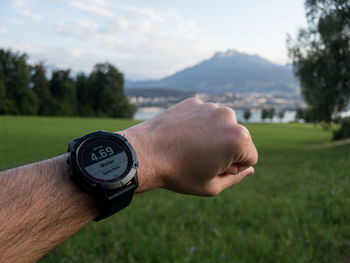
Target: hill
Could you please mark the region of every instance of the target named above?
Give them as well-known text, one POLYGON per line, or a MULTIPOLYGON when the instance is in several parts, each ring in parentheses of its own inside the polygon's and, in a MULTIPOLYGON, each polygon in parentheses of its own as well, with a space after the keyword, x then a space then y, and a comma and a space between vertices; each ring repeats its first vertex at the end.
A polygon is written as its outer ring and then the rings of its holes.
POLYGON ((129 96, 133 96, 152 97, 150 98, 157 97, 175 97, 184 99, 195 95, 194 92, 188 91, 175 90, 171 89, 151 88, 126 88, 125 91, 125 95, 129 96))
POLYGON ((258 55, 252 55, 232 50, 215 53, 211 58, 191 67, 185 69, 174 74, 159 80, 149 81, 126 81, 126 88, 154 88, 177 89, 187 91, 202 92, 220 94, 227 92, 242 93, 270 93, 274 94, 279 93, 298 93, 298 83, 294 77, 291 67, 275 64, 258 55))
MULTIPOLYGON (((137 195, 133 200, 130 206, 110 218, 97 223, 91 223, 39 261, 43 263, 72 262, 192 262, 196 263, 219 262, 317 262, 321 263, 338 262, 348 262, 349 257, 350 217, 350 195, 349 161, 350 149, 347 145, 324 148, 319 145, 330 141, 333 132, 312 124, 249 124, 248 128, 259 152, 259 159, 255 174, 247 177, 238 185, 212 198, 203 198, 177 194, 161 189, 137 195)), ((138 122, 124 119, 89 118, 0 116, 1 129, 0 136, 0 169, 39 160, 63 153, 66 149, 67 141, 92 131, 97 127, 109 131, 120 131, 138 122)))

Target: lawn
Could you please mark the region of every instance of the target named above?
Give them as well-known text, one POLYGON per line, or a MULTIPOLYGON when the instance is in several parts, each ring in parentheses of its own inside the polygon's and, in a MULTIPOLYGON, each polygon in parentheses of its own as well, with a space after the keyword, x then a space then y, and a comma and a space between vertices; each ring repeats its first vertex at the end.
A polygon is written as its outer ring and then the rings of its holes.
MULTIPOLYGON (((349 262, 350 254, 350 145, 323 148, 322 144, 331 141, 331 131, 326 131, 317 126, 302 124, 251 124, 247 126, 251 133, 259 152, 259 160, 255 174, 248 177, 238 185, 213 198, 202 198, 177 194, 164 190, 155 190, 135 197, 130 207, 99 223, 92 223, 44 257, 40 262, 157 262, 161 263, 172 262, 285 262, 349 262)), ((0 117, 0 168, 2 169, 52 156, 66 151, 67 141, 89 132, 101 129, 112 131, 120 130, 136 123, 130 120, 75 118, 0 117)))

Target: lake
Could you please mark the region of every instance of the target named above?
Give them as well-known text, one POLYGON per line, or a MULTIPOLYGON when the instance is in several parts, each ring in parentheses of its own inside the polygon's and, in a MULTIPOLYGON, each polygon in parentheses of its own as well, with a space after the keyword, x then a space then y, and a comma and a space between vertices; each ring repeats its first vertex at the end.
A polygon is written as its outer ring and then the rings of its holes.
MULTIPOLYGON (((145 107, 143 108, 138 108, 134 116, 135 121, 136 120, 147 120, 164 111, 165 110, 164 108, 152 107, 145 107)), ((273 121, 268 120, 265 120, 265 122, 282 123, 286 123, 290 122, 295 121, 295 119, 296 111, 285 111, 284 119, 280 119, 275 116, 272 120, 273 121)), ((251 118, 248 121, 248 123, 258 123, 262 122, 261 117, 261 110, 257 110, 257 111, 252 112, 251 118)), ((244 117, 243 119, 244 111, 245 110, 243 110, 239 109, 235 110, 238 122, 245 122, 244 117)))

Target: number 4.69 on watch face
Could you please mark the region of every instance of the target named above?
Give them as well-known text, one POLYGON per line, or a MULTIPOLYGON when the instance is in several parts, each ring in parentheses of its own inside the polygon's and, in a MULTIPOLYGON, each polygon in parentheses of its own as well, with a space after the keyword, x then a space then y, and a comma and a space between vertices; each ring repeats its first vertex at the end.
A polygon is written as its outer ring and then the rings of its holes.
POLYGON ((78 165, 88 173, 91 176, 96 179, 103 180, 113 180, 123 175, 126 170, 128 166, 129 160, 128 156, 126 152, 121 145, 114 141, 103 139, 99 139, 87 143, 80 151, 80 160, 78 160, 78 165))
POLYGON ((99 221, 128 206, 131 201, 136 188, 138 187, 138 181, 137 172, 138 164, 136 152, 126 138, 118 134, 102 131, 98 131, 73 140, 69 142, 69 147, 68 151, 71 153, 68 159, 68 163, 71 168, 70 175, 73 181, 83 190, 97 196, 100 204, 100 214, 94 220, 99 221))

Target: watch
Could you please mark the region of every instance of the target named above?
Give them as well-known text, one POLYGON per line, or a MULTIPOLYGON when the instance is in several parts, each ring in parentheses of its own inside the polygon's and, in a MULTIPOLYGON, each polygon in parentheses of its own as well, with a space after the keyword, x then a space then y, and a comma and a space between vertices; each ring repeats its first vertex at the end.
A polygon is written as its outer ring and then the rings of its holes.
POLYGON ((86 135, 80 138, 70 141, 68 151, 71 153, 68 159, 68 163, 71 167, 70 176, 73 181, 83 190, 96 196, 98 199, 100 207, 100 214, 93 220, 98 221, 110 216, 129 205, 135 191, 138 186, 138 180, 137 173, 138 163, 135 151, 126 138, 118 134, 102 131, 98 131, 86 135))

